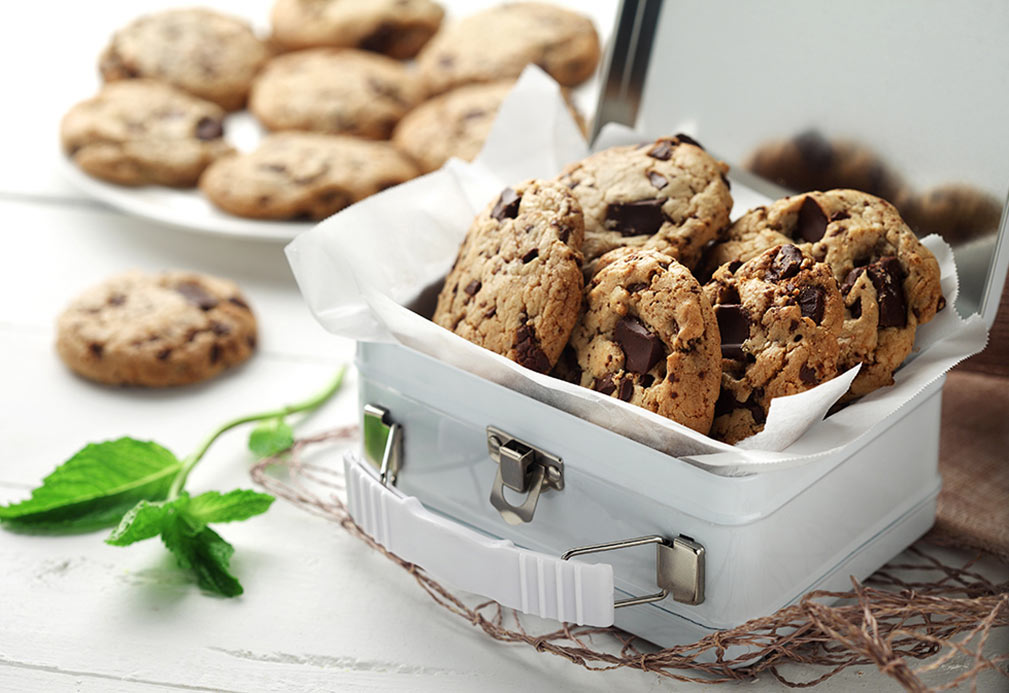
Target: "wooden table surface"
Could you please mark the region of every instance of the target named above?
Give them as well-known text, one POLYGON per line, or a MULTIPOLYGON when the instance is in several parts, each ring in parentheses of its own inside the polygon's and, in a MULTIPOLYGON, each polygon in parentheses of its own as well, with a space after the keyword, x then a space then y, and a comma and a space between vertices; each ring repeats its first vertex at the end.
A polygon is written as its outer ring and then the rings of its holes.
MULTIPOLYGON (((4 251, 0 256, 0 503, 23 498, 50 470, 88 442, 128 435, 157 441, 181 455, 193 449, 218 421, 293 401, 313 392, 353 355, 353 344, 323 332, 303 305, 279 244, 238 241, 186 232, 131 218, 87 199, 57 175, 57 123, 66 108, 95 89, 94 58, 111 29, 139 13, 171 2, 19 3, 0 24, 0 63, 7 95, 4 111, 4 164, 0 169, 0 213, 4 251), (233 277, 245 290, 261 318, 261 349, 248 364, 207 384, 167 391, 106 388, 78 379, 62 366, 52 348, 54 318, 72 295, 110 274, 130 268, 159 269, 171 266, 233 277)), ((100 534, 42 538, 0 531, 0 691, 235 691, 408 690, 412 691, 581 690, 711 690, 632 671, 590 673, 555 657, 493 642, 434 604, 406 574, 328 522, 279 500, 266 515, 220 530, 237 547, 233 567, 247 590, 241 598, 221 599, 202 594, 156 540, 121 549, 105 545, 100 534)), ((194 491, 251 486, 243 434, 236 432, 223 438, 191 476, 194 491)), ((340 395, 302 425, 301 432, 317 431, 357 420, 353 373, 340 395)), ((821 687, 826 690, 896 690, 896 686, 872 667, 849 670, 821 687)), ((264 25, 269 1, 206 3, 241 13, 264 25)), ((740 685, 748 690, 777 690, 783 687, 771 677, 740 685)), ((935 674, 937 682, 954 674, 964 663, 956 660, 935 674)), ((596 3, 593 14, 605 18, 613 3, 596 3)), ((814 679, 821 671, 796 669, 793 675, 814 679)), ((992 646, 1007 649, 1005 637, 992 646)))

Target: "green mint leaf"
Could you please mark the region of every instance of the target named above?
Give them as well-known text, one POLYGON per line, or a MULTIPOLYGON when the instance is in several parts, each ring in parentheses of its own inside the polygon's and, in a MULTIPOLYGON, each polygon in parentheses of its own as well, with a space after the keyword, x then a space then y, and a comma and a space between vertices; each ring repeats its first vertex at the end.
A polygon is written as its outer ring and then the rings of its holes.
POLYGON ((173 479, 183 465, 170 451, 152 442, 146 442, 124 437, 117 440, 87 445, 45 478, 41 486, 33 490, 30 499, 0 508, 0 522, 12 529, 57 532, 89 531, 116 525, 122 516, 141 500, 157 501, 165 498, 173 479))
POLYGON ((248 446, 251 451, 261 457, 270 457, 288 449, 293 445, 294 439, 292 428, 280 417, 264 421, 254 428, 249 437, 248 446))
POLYGON ((153 502, 142 500, 122 516, 118 525, 105 540, 107 544, 118 546, 124 546, 160 535, 171 516, 180 512, 184 512, 189 500, 187 493, 171 501, 153 502))
POLYGON ((204 524, 220 522, 228 522, 244 520, 267 511, 275 499, 270 495, 249 490, 236 489, 223 495, 215 491, 207 492, 193 498, 189 502, 186 512, 189 517, 204 524))
POLYGON ((175 556, 179 565, 194 572, 200 587, 208 591, 230 597, 242 595, 243 589, 239 582, 230 572, 230 559, 234 551, 233 547, 209 527, 195 525, 183 514, 176 513, 167 515, 162 532, 162 539, 165 545, 175 556))

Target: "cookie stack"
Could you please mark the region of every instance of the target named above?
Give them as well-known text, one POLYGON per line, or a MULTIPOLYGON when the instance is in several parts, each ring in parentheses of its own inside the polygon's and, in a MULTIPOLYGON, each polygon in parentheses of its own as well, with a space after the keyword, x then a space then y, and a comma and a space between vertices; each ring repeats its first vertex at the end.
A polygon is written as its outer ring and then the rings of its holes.
POLYGON ((529 181, 505 190, 474 221, 440 293, 433 321, 522 365, 642 407, 731 444, 762 430, 772 398, 805 391, 857 365, 862 367, 847 396, 848 400, 893 382, 893 374, 909 353, 916 329, 944 306, 937 262, 886 200, 852 190, 805 193, 752 210, 730 225, 732 201, 726 165, 712 157, 694 140, 681 134, 641 145, 610 148, 567 167, 554 181, 529 181))
POLYGON ((511 3, 476 13, 442 29, 443 9, 431 0, 277 0, 272 10, 272 37, 263 42, 244 21, 206 9, 177 9, 141 17, 116 33, 101 56, 99 67, 106 84, 96 96, 75 106, 64 118, 61 131, 64 150, 86 173, 123 185, 198 186, 211 202, 228 213, 259 219, 321 219, 369 195, 435 169, 453 156, 471 160, 482 146, 501 103, 525 65, 538 64, 562 84, 571 87, 592 76, 599 59, 599 40, 590 20, 578 14, 543 3, 511 3), (225 114, 246 107, 270 133, 252 153, 237 153, 225 142, 225 114))

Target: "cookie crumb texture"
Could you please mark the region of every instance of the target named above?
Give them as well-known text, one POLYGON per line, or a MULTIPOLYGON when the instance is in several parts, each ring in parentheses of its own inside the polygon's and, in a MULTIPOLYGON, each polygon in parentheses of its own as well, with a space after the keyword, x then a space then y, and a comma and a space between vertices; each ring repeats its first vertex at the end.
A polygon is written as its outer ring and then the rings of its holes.
POLYGON ((640 145, 614 147, 597 153, 567 167, 558 178, 579 200, 585 216, 586 238, 583 250, 589 275, 597 270, 594 261, 605 253, 618 247, 637 247, 654 249, 671 256, 692 271, 698 262, 706 245, 718 238, 720 232, 728 226, 732 200, 727 178, 728 166, 708 155, 699 144, 685 135, 676 135, 640 145))
POLYGON ((863 365, 847 396, 848 400, 893 383, 893 374, 912 350, 917 325, 929 322, 944 303, 938 264, 931 252, 921 244, 891 203, 871 195, 853 190, 836 190, 792 196, 753 210, 737 220, 729 230, 726 240, 713 248, 708 263, 710 267, 733 261, 745 261, 774 245, 792 243, 830 268, 844 298, 844 326, 840 335, 841 349, 838 368, 844 371, 859 363, 863 365))
POLYGON ((582 298, 581 246, 584 230, 582 214, 577 201, 566 188, 554 182, 533 180, 503 191, 498 199, 476 217, 460 249, 458 257, 441 290, 433 320, 438 324, 475 343, 541 373, 550 372, 568 340, 577 318, 582 298))
POLYGON ((440 27, 444 14, 442 7, 431 0, 276 0, 271 15, 274 41, 288 50, 327 46, 367 50, 385 54, 397 59, 408 59, 414 57, 440 27))
POLYGON ((568 364, 565 379, 652 411, 705 434, 709 431, 719 390, 720 363, 718 326, 710 302, 688 269, 670 257, 651 249, 617 250, 587 286, 585 310, 570 341, 576 358, 575 373, 568 364))
POLYGON ((214 204, 226 211, 240 216, 263 219, 322 219, 365 197, 414 177, 419 173, 413 163, 389 143, 368 141, 346 136, 305 133, 279 133, 266 137, 255 152, 222 158, 208 169, 200 180, 200 188, 214 204))
POLYGON ((99 70, 106 81, 140 78, 152 78, 170 83, 194 95, 211 101, 228 110, 239 110, 245 103, 252 80, 269 56, 269 50, 254 34, 246 22, 235 17, 200 8, 169 10, 140 17, 116 33, 100 57, 99 70))
POLYGON ((841 295, 829 268, 791 244, 772 248, 744 263, 727 264, 719 269, 703 290, 712 303, 720 332, 722 365, 721 391, 716 408, 711 436, 732 444, 762 430, 772 399, 805 391, 837 375, 839 347, 843 316, 841 295))
POLYGON ((86 378, 111 385, 137 385, 155 387, 191 384, 208 379, 249 358, 256 346, 258 326, 248 302, 233 282, 209 276, 185 272, 168 272, 152 275, 133 272, 111 278, 85 292, 73 301, 58 319, 56 349, 61 358, 73 371, 86 378))
POLYGON ((165 84, 150 80, 132 80, 104 85, 97 95, 74 106, 62 119, 60 131, 63 149, 77 165, 90 175, 122 185, 158 184, 181 187, 193 187, 206 167, 219 157, 233 151, 223 138, 225 113, 220 107, 165 84))
POLYGON ((576 86, 592 76, 598 63, 600 54, 599 39, 591 20, 580 14, 547 4, 531 2, 514 2, 500 5, 472 14, 446 26, 427 44, 418 56, 418 66, 429 94, 437 94, 467 83, 484 82, 517 77, 528 64, 537 64, 563 86, 576 86))
POLYGON ((296 130, 349 135, 372 139, 388 139, 398 121, 421 100, 420 87, 404 65, 388 57, 363 51, 319 48, 281 55, 270 61, 254 82, 249 100, 249 109, 270 130, 296 130))

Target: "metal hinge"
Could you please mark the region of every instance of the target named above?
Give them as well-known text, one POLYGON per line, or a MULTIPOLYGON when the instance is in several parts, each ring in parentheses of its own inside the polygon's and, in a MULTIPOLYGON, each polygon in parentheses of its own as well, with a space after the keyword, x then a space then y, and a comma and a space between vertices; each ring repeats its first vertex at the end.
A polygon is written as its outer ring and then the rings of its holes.
POLYGON ((559 457, 540 449, 493 426, 486 427, 489 456, 498 464, 498 469, 492 488, 490 499, 492 506, 497 509, 505 521, 513 525, 530 522, 533 517, 541 492, 550 489, 561 491, 564 487, 563 462, 559 457), (519 493, 528 494, 520 506, 511 505, 504 496, 505 486, 519 493))
POLYGON ((379 470, 380 479, 383 485, 394 485, 401 465, 402 451, 402 427, 391 420, 389 412, 386 408, 372 404, 366 404, 363 409, 363 427, 364 454, 366 459, 379 470))
POLYGON ((690 538, 681 535, 670 540, 660 535, 652 535, 627 540, 575 548, 562 555, 562 559, 567 560, 575 556, 621 549, 656 543, 656 581, 661 590, 659 593, 626 599, 615 602, 614 607, 622 607, 660 601, 671 595, 676 602, 694 605, 704 602, 704 580, 705 548, 690 538))

